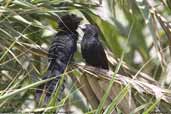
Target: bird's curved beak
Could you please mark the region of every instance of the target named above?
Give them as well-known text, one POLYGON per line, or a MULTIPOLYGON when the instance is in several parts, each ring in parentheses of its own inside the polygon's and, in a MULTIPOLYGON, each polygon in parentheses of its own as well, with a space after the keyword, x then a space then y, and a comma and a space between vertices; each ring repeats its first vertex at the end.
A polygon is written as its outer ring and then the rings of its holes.
POLYGON ((87 30, 86 29, 86 26, 84 25, 79 25, 79 28, 83 31, 87 30))

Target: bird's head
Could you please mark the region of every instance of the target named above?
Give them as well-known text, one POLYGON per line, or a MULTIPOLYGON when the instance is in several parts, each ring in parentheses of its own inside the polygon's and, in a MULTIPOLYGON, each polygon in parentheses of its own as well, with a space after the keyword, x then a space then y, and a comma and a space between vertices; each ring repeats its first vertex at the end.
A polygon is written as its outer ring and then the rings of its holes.
POLYGON ((82 31, 83 29, 84 34, 89 34, 94 35, 92 36, 98 35, 99 31, 99 29, 94 25, 90 24, 86 24, 83 26, 81 26, 82 31))
POLYGON ((76 31, 76 30, 82 19, 83 18, 79 17, 74 14, 68 14, 61 16, 58 20, 58 25, 59 29, 63 30, 64 31, 70 31, 71 32, 76 31))

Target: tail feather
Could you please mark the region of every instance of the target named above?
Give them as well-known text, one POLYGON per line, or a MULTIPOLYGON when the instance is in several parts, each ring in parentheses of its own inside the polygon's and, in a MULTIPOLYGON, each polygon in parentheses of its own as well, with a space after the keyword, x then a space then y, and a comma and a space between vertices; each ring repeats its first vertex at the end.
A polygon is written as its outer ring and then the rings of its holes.
MULTIPOLYGON (((36 92, 36 97, 35 95, 36 101, 37 101, 39 102, 42 95, 44 96, 43 103, 43 104, 47 104, 50 100, 52 94, 57 88, 58 86, 59 88, 59 85, 61 77, 60 75, 61 73, 57 71, 58 72, 53 73, 49 72, 44 76, 43 80, 56 76, 56 77, 55 79, 48 82, 40 85, 40 86, 37 87, 36 92)), ((62 98, 63 92, 65 87, 64 82, 61 86, 59 93, 57 100, 58 99, 59 102, 62 98)))

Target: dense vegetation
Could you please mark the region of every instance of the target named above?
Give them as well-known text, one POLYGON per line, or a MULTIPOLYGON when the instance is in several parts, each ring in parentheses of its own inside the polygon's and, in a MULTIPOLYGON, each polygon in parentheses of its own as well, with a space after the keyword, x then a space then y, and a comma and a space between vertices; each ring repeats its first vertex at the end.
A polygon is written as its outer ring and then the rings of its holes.
MULTIPOLYGON (((136 114, 140 113, 147 114, 157 112, 164 114, 171 112, 171 93, 170 89, 171 79, 171 66, 170 62, 171 56, 171 25, 169 21, 171 12, 171 0, 84 0, 26 0, 0 0, 0 74, 0 112, 28 112, 51 111, 64 107, 62 111, 74 111, 79 114, 84 113, 90 114, 93 113, 100 114, 103 110, 105 114, 109 114, 113 111, 114 114, 128 114, 126 113, 136 114), (89 23, 97 25, 99 27, 101 34, 101 40, 106 50, 108 57, 112 74, 110 74, 106 71, 89 66, 85 67, 79 63, 84 61, 81 56, 79 42, 78 43, 78 50, 74 57, 74 63, 70 64, 63 76, 67 81, 66 82, 65 96, 62 101, 58 103, 54 102, 58 92, 54 96, 51 101, 47 106, 42 106, 41 103, 36 103, 34 96, 36 86, 49 80, 41 81, 41 77, 46 73, 48 64, 47 59, 47 51, 50 43, 58 29, 56 21, 60 14, 65 13, 65 12, 77 14, 79 16, 84 18, 82 24, 89 23)), ((78 29, 81 39, 83 33, 78 29)))

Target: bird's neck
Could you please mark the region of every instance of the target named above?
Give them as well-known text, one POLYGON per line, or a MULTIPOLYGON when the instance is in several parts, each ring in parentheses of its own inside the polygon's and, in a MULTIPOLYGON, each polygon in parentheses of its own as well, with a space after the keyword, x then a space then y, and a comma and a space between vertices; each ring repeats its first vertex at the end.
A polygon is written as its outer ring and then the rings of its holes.
POLYGON ((78 39, 78 33, 76 31, 70 32, 64 31, 60 31, 56 34, 61 35, 67 35, 72 37, 70 38, 74 38, 72 39, 76 40, 78 39))
POLYGON ((66 34, 77 34, 76 30, 72 30, 66 29, 68 30, 65 29, 63 30, 61 30, 57 33, 66 34))

